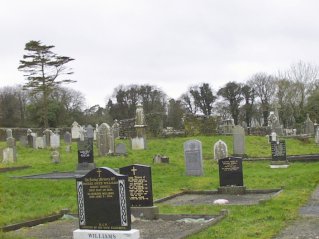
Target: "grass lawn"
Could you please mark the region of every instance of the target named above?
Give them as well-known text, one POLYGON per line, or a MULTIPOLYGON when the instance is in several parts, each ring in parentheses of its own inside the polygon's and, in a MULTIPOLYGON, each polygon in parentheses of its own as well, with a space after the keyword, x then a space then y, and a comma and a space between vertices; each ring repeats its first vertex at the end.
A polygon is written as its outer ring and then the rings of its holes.
MULTIPOLYGON (((180 206, 176 207, 165 205, 160 205, 160 213, 176 213, 215 214, 223 208, 229 209, 229 215, 220 223, 198 234, 191 236, 192 239, 203 238, 271 238, 288 224, 298 217, 298 209, 306 202, 319 181, 319 162, 305 163, 296 162, 286 169, 269 169, 269 161, 257 161, 251 162, 245 161, 243 165, 244 183, 248 189, 264 189, 284 187, 283 193, 276 197, 259 205, 247 206, 219 206, 211 205, 189 206, 180 206)), ((154 200, 179 192, 183 189, 202 190, 213 190, 219 186, 218 165, 213 159, 213 144, 220 138, 228 144, 228 151, 232 153, 232 136, 201 136, 188 138, 148 139, 148 150, 138 151, 130 151, 129 140, 117 141, 127 144, 128 157, 99 157, 95 151, 95 161, 97 165, 115 168, 126 166, 135 163, 143 164, 152 166, 154 200), (185 176, 185 168, 183 150, 183 143, 189 139, 197 139, 202 142, 204 163, 204 177, 193 177, 185 176), (152 157, 157 154, 169 156, 170 164, 152 164, 152 157)), ((27 220, 41 217, 55 213, 64 208, 69 208, 72 212, 77 213, 77 204, 75 184, 75 180, 14 179, 9 176, 37 174, 46 173, 54 171, 74 171, 77 163, 77 146, 73 142, 71 153, 66 153, 64 144, 60 149, 61 163, 53 165, 50 158, 50 150, 35 150, 17 145, 18 157, 18 162, 10 165, 0 164, 0 167, 28 165, 33 167, 27 169, 0 174, 1 185, 0 190, 0 226, 21 222, 27 220)), ((247 136, 246 141, 246 153, 251 157, 270 157, 271 153, 266 137, 247 136)), ((287 155, 319 153, 319 148, 312 139, 309 144, 292 139, 286 139, 287 155)), ((0 234, 0 238, 8 238, 5 233, 0 234)), ((0 148, 5 147, 5 142, 0 142, 0 148)))

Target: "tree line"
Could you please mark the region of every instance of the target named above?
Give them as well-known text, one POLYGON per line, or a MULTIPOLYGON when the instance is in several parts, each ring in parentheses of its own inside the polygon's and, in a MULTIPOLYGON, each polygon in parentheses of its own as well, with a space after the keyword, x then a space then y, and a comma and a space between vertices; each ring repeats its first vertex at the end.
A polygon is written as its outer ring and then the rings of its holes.
POLYGON ((136 106, 139 101, 143 104, 145 114, 160 117, 164 127, 169 126, 178 129, 183 128, 183 117, 188 114, 192 115, 217 116, 223 119, 233 118, 235 124, 241 124, 245 123, 248 127, 253 126, 267 126, 269 113, 277 107, 282 124, 286 128, 292 128, 304 122, 307 112, 313 121, 319 119, 319 90, 318 67, 301 61, 290 66, 287 70, 279 71, 275 76, 261 71, 253 75, 243 84, 232 80, 219 89, 213 89, 209 82, 190 86, 188 90, 177 99, 170 98, 159 87, 152 85, 121 85, 114 89, 112 96, 108 98, 104 106, 96 105, 85 108, 85 96, 81 93, 65 86, 65 84, 76 82, 67 77, 74 72, 66 65, 75 59, 58 55, 52 51, 53 46, 47 46, 38 41, 29 41, 25 47, 25 53, 17 69, 24 73, 27 83, 19 86, 8 86, 0 88, 0 127, 63 127, 70 126, 74 120, 82 124, 99 124, 103 122, 111 123, 116 119, 120 120, 134 118, 136 106))

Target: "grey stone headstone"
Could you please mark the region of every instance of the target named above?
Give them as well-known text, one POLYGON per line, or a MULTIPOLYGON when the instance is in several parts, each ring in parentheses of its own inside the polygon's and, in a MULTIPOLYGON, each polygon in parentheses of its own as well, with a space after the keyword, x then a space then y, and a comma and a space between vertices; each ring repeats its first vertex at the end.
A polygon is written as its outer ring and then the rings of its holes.
POLYGON ((78 139, 80 136, 80 128, 81 128, 79 124, 75 121, 74 121, 72 125, 71 131, 72 137, 72 139, 78 139))
POLYGON ((36 140, 36 148, 41 148, 41 149, 45 148, 45 137, 37 137, 36 140))
POLYGON ((202 176, 203 174, 202 152, 202 145, 200 141, 196 140, 189 140, 184 143, 184 153, 186 168, 186 175, 191 176, 202 176))
POLYGON ((60 163, 60 154, 58 150, 54 150, 54 152, 53 150, 51 154, 52 162, 53 163, 57 163, 55 164, 60 163))
POLYGON ((56 134, 52 134, 50 137, 51 147, 54 148, 59 148, 60 146, 60 135, 56 134))
POLYGON ((237 126, 234 127, 233 132, 233 154, 236 156, 241 156, 245 155, 245 131, 243 127, 237 125, 237 126))
POLYGON ((315 138, 316 145, 317 144, 319 144, 319 127, 317 127, 315 138))
POLYGON ((110 149, 109 140, 108 138, 110 134, 110 128, 108 124, 104 123, 103 123, 99 126, 98 130, 99 138, 98 142, 99 154, 100 156, 104 156, 108 154, 110 149))
POLYGON ((44 136, 45 140, 45 143, 47 147, 50 147, 51 143, 50 142, 50 137, 53 133, 51 130, 47 129, 43 131, 44 136))
POLYGON ((314 133, 314 123, 310 120, 309 115, 310 114, 307 114, 307 118, 305 122, 304 123, 305 131, 304 129, 305 133, 306 134, 313 135, 314 133))
POLYGON ((119 125, 118 120, 115 120, 113 125, 112 126, 113 134, 115 139, 118 138, 119 138, 119 125))
POLYGON ((7 129, 6 132, 7 138, 12 138, 13 137, 12 134, 12 129, 7 129))
POLYGON ((15 156, 14 148, 7 148, 3 149, 3 159, 2 163, 12 163, 16 161, 15 156))
POLYGON ((88 125, 86 128, 86 132, 87 138, 92 139, 94 138, 94 129, 92 125, 88 125))
POLYGON ((120 155, 126 155, 127 153, 126 145, 123 143, 119 143, 121 144, 117 144, 115 150, 115 154, 120 155))
POLYGON ((68 132, 65 132, 64 136, 64 140, 65 144, 70 145, 72 142, 72 137, 71 133, 67 131, 68 132))
POLYGON ((227 146, 225 142, 221 140, 218 140, 214 145, 214 159, 218 161, 220 159, 222 159, 228 157, 228 151, 227 146))
POLYGON ((19 139, 21 145, 26 146, 28 145, 28 141, 27 136, 21 136, 19 139))

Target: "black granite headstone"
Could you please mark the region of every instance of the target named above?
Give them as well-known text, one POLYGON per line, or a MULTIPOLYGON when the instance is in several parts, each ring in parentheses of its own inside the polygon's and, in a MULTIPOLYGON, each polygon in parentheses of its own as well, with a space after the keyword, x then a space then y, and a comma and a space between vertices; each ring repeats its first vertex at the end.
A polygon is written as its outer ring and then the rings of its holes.
POLYGON ((277 144, 277 142, 271 142, 271 146, 272 158, 273 161, 285 161, 287 160, 286 153, 286 147, 285 142, 284 140, 280 140, 277 144))
POLYGON ((128 175, 129 191, 130 200, 132 208, 133 207, 146 207, 153 206, 153 197, 152 186, 151 167, 143 165, 136 164, 120 168, 120 173, 126 175, 128 175))
POLYGON ((243 186, 243 177, 242 162, 242 158, 238 157, 228 157, 226 158, 221 159, 218 161, 219 165, 219 172, 220 186, 243 186))
POLYGON ((129 201, 128 184, 128 177, 117 173, 111 169, 106 167, 98 168, 92 170, 84 176, 76 179, 78 202, 79 223, 80 229, 103 230, 131 230, 131 214, 129 201))
POLYGON ((78 143, 78 163, 92 163, 94 162, 93 153, 93 146, 88 138, 85 138, 83 141, 79 140, 78 143))

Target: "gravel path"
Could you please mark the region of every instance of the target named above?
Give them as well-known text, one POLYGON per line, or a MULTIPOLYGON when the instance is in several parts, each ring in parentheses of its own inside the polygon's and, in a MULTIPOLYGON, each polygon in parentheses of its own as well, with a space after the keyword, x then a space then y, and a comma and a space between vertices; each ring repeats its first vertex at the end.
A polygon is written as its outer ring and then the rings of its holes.
POLYGON ((319 185, 312 195, 309 201, 305 206, 300 209, 300 218, 292 224, 290 225, 275 238, 278 239, 319 239, 319 185))

